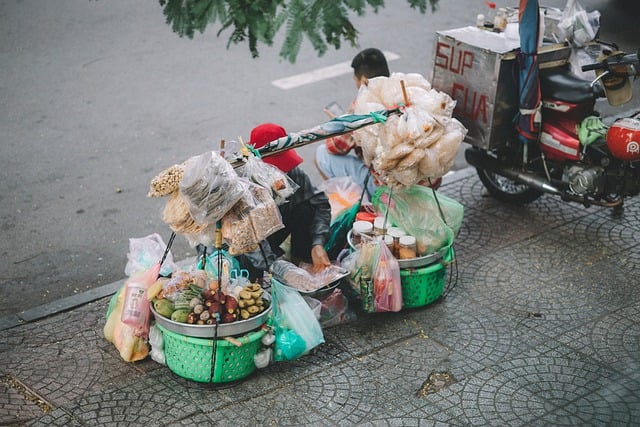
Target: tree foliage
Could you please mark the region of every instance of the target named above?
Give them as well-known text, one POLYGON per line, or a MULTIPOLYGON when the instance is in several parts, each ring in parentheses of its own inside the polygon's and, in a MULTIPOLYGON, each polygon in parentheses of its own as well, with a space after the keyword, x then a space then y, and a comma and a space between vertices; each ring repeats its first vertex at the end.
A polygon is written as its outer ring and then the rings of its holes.
MULTIPOLYGON (((217 35, 230 30, 227 46, 246 42, 253 57, 259 56, 259 44, 271 46, 277 33, 284 26, 285 30, 284 39, 280 52, 280 57, 294 63, 305 36, 309 40, 313 47, 322 56, 330 46, 338 50, 343 42, 348 42, 352 47, 357 45, 358 32, 349 18, 352 12, 361 17, 370 8, 377 13, 379 9, 385 7, 384 0, 159 0, 167 22, 180 37, 193 38, 197 32, 203 33, 210 24, 219 26, 217 35)), ((410 7, 425 13, 428 7, 433 13, 437 7, 438 0, 406 0, 410 7)))

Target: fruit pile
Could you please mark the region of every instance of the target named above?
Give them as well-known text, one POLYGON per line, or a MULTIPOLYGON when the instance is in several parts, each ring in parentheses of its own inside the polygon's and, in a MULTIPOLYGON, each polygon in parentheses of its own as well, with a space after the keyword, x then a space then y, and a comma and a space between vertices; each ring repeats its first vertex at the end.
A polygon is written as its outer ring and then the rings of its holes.
POLYGON ((195 273, 195 276, 185 276, 171 279, 161 278, 148 290, 148 296, 156 313, 173 321, 182 323, 198 325, 210 325, 230 323, 239 320, 246 320, 263 312, 268 306, 268 302, 264 298, 264 292, 259 284, 251 284, 236 289, 237 296, 222 291, 217 280, 203 280, 200 273, 195 273))

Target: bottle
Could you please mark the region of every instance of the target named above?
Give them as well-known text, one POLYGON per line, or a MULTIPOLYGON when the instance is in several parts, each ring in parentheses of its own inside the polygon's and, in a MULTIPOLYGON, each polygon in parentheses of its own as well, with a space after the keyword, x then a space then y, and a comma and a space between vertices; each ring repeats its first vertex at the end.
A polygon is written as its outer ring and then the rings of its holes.
POLYGON ((498 32, 502 32, 506 30, 507 22, 507 12, 506 8, 499 8, 496 14, 493 22, 494 26, 494 31, 498 32))
POLYGON ((493 29, 494 25, 494 19, 496 12, 496 4, 492 2, 485 0, 485 4, 487 5, 488 9, 487 13, 485 17, 485 27, 491 29, 493 29))
POLYGON ((417 257, 416 248, 416 240, 414 236, 406 235, 399 238, 399 259, 411 259, 417 257))

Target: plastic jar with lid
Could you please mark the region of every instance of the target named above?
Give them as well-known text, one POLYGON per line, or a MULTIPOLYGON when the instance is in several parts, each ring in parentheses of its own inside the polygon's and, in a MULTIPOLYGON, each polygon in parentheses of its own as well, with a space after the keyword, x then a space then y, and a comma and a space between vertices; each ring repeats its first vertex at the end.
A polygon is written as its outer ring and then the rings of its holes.
POLYGON ((399 238, 399 259, 411 259, 417 257, 416 246, 416 240, 414 236, 406 235, 399 238))
MULTIPOLYGON (((386 234, 386 235, 377 236, 377 238, 381 240, 389 249, 393 254, 394 240, 390 235, 386 234)), ((394 256, 396 256, 395 253, 394 256)))
POLYGON ((363 235, 366 238, 371 236, 373 232, 373 223, 366 221, 354 221, 352 228, 351 240, 353 245, 356 246, 361 244, 363 240, 363 235))
POLYGON ((494 30, 494 31, 499 32, 504 32, 507 26, 507 12, 506 8, 499 8, 494 18, 493 24, 494 30))
POLYGON ((406 233, 405 231, 398 227, 391 227, 387 230, 387 234, 393 239, 393 249, 392 251, 395 257, 399 257, 399 238, 407 234, 406 233))
POLYGON ((373 231, 374 235, 381 235, 386 234, 386 229, 389 225, 390 224, 385 224, 386 222, 386 218, 382 216, 379 216, 374 219, 373 226, 373 231))

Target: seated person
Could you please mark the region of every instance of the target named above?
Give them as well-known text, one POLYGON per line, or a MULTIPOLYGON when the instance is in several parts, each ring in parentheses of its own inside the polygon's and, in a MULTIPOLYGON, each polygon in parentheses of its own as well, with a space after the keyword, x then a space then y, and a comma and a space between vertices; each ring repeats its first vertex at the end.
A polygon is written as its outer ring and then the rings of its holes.
MULTIPOLYGON (((268 265, 285 254, 280 246, 290 235, 291 261, 295 263, 302 261, 313 264, 313 271, 320 271, 330 265, 330 261, 324 246, 328 239, 331 216, 331 208, 327 197, 324 193, 313 186, 308 175, 298 166, 304 161, 293 148, 279 153, 264 157, 263 161, 276 167, 289 176, 299 187, 295 193, 283 204, 279 208, 284 228, 268 237, 266 242, 262 242, 260 250, 239 258, 242 267, 249 269, 251 278, 262 276, 257 270, 264 271, 268 265), (248 258, 250 265, 245 264, 248 258)), ((281 126, 270 123, 264 123, 254 128, 251 132, 249 144, 258 149, 272 141, 287 135, 286 130, 281 126)))
MULTIPOLYGON (((322 177, 326 179, 335 177, 348 176, 352 177, 356 183, 362 187, 369 172, 369 168, 364 164, 360 150, 356 147, 351 134, 347 134, 325 140, 324 144, 318 146, 315 157, 315 164, 322 177)), ((368 83, 368 79, 381 76, 389 77, 390 73, 385 56, 379 49, 369 48, 360 52, 352 59, 351 66, 354 71, 353 77, 357 89, 368 83)), ((367 186, 367 193, 370 199, 377 187, 373 179, 369 179, 367 186)))
MULTIPOLYGON (((314 162, 321 176, 325 179, 337 177, 350 176, 361 188, 365 185, 367 175, 370 171, 368 166, 364 163, 360 147, 356 146, 351 133, 328 139, 322 144, 317 147, 314 162)), ((369 79, 377 77, 389 77, 390 73, 387 61, 382 51, 375 48, 367 48, 358 53, 352 60, 351 65, 354 71, 353 78, 357 89, 368 84, 369 79)), ((370 199, 380 184, 372 170, 372 175, 366 186, 367 195, 370 199)), ((435 188, 439 187, 442 179, 439 178, 433 182, 421 182, 420 184, 435 188)), ((352 109, 346 113, 353 113, 352 109)))

